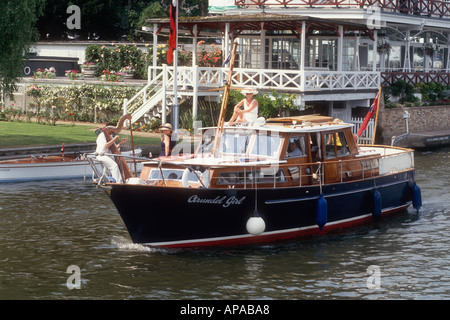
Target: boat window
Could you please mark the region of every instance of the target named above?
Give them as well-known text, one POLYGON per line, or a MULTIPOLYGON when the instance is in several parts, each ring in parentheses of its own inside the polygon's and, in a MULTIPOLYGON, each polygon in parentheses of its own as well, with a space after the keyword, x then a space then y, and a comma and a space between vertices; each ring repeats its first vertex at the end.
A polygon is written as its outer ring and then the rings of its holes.
POLYGON ((337 151, 338 157, 345 156, 350 154, 350 149, 347 140, 343 131, 339 131, 341 132, 338 132, 336 137, 337 151))
POLYGON ((222 136, 220 143, 220 147, 219 152, 226 154, 246 154, 251 134, 247 132, 232 131, 230 132, 225 132, 222 136))
POLYGON ((339 132, 330 133, 323 135, 326 142, 325 147, 325 156, 327 159, 345 156, 350 154, 350 149, 343 130, 339 132))
POLYGON ((200 147, 198 151, 199 154, 207 154, 212 152, 213 147, 215 139, 215 131, 211 130, 207 130, 203 135, 202 140, 200 147))
POLYGON ((300 171, 298 167, 289 167, 288 170, 291 176, 291 177, 294 181, 299 179, 300 177, 300 171))
POLYGON ((311 135, 310 133, 311 152, 312 161, 314 162, 322 160, 321 159, 321 137, 320 133, 312 133, 311 135))
POLYGON ((327 159, 334 158, 336 157, 335 150, 335 133, 329 133, 324 135, 325 147, 325 158, 327 159))
POLYGON ((257 183, 273 183, 286 182, 287 180, 284 171, 280 169, 274 168, 262 168, 257 171, 251 170, 252 171, 232 172, 223 172, 219 175, 218 184, 252 184, 256 180, 257 183))
POLYGON ((289 141, 285 155, 285 158, 293 158, 306 156, 306 149, 305 136, 297 136, 289 138, 289 141))
POLYGON ((282 140, 278 134, 269 134, 266 132, 258 132, 250 153, 251 155, 264 156, 273 157, 277 157, 282 140))
MULTIPOLYGON (((150 181, 157 181, 162 180, 161 175, 161 170, 163 173, 164 179, 174 181, 181 180, 183 175, 184 170, 182 169, 152 169, 147 180, 150 181)), ((189 182, 199 182, 198 178, 194 172, 189 172, 188 178, 189 182)))

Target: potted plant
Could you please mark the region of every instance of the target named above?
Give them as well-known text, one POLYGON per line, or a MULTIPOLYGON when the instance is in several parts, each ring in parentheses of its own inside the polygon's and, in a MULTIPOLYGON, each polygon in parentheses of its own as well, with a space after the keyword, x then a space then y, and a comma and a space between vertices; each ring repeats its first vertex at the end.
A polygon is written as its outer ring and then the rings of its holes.
POLYGON ((65 75, 65 76, 71 80, 83 79, 83 73, 77 70, 66 70, 65 75))
POLYGON ((429 56, 433 56, 435 52, 439 50, 439 46, 438 44, 430 43, 426 43, 423 45, 423 49, 425 53, 429 56))
POLYGON ((380 54, 389 54, 392 48, 388 41, 388 40, 383 39, 377 43, 377 52, 380 54))
POLYGON ((123 81, 124 74, 119 72, 104 70, 103 71, 103 75, 100 76, 100 80, 104 81, 108 81, 115 82, 123 81))
POLYGON ((82 71, 85 77, 89 78, 93 78, 97 67, 95 63, 91 62, 85 61, 82 66, 82 71))
POLYGON ((46 68, 43 70, 39 68, 34 72, 33 78, 37 79, 38 78, 54 79, 56 76, 56 69, 53 67, 49 68, 46 68))
POLYGON ((135 69, 131 66, 124 66, 120 71, 120 73, 122 73, 125 79, 132 79, 134 77, 135 69))

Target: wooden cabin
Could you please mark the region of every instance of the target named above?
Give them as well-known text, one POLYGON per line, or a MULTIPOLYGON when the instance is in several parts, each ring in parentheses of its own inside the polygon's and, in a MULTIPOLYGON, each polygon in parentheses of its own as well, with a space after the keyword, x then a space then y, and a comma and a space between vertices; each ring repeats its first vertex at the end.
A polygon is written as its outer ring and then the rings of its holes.
POLYGON ((213 156, 212 151, 215 138, 217 132, 216 128, 203 128, 202 139, 193 155, 183 155, 161 158, 161 166, 153 162, 146 163, 140 177, 146 184, 178 187, 243 188, 255 187, 256 182, 258 188, 287 187, 334 183, 360 179, 378 175, 379 155, 362 153, 355 140, 351 130, 352 125, 327 117, 311 115, 295 117, 268 119, 264 125, 256 126, 225 126, 221 138, 220 145, 213 156))

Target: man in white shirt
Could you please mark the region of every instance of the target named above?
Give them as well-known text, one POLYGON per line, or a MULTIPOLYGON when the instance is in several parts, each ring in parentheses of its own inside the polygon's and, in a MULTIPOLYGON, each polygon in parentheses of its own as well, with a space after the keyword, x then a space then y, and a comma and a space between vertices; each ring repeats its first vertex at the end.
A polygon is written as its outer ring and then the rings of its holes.
MULTIPOLYGON (((97 156, 97 160, 103 164, 110 172, 112 176, 117 183, 121 183, 123 182, 121 174, 118 166, 116 162, 112 157, 105 155, 105 153, 112 153, 109 148, 119 139, 119 136, 117 135, 108 142, 103 131, 101 131, 96 140, 97 145, 96 152, 97 156)), ((105 128, 110 135, 114 132, 114 127, 110 127, 108 123, 105 128)), ((121 144, 125 143, 127 139, 123 139, 116 145, 118 149, 121 144)))
POLYGON ((303 155, 301 151, 298 147, 294 141, 290 141, 289 145, 288 154, 289 157, 296 157, 301 156, 303 155))

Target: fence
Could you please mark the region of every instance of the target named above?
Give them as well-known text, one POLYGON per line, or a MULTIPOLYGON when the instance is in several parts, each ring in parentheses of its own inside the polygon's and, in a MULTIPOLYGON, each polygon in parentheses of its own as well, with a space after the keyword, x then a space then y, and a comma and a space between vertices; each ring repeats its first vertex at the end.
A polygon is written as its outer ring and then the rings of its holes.
MULTIPOLYGON (((375 123, 374 119, 370 119, 368 125, 366 129, 358 139, 357 142, 362 145, 367 144, 372 144, 373 142, 373 135, 374 131, 375 123)), ((346 121, 347 122, 355 125, 352 128, 352 133, 356 135, 364 120, 364 118, 360 118, 352 117, 351 119, 346 121)))

